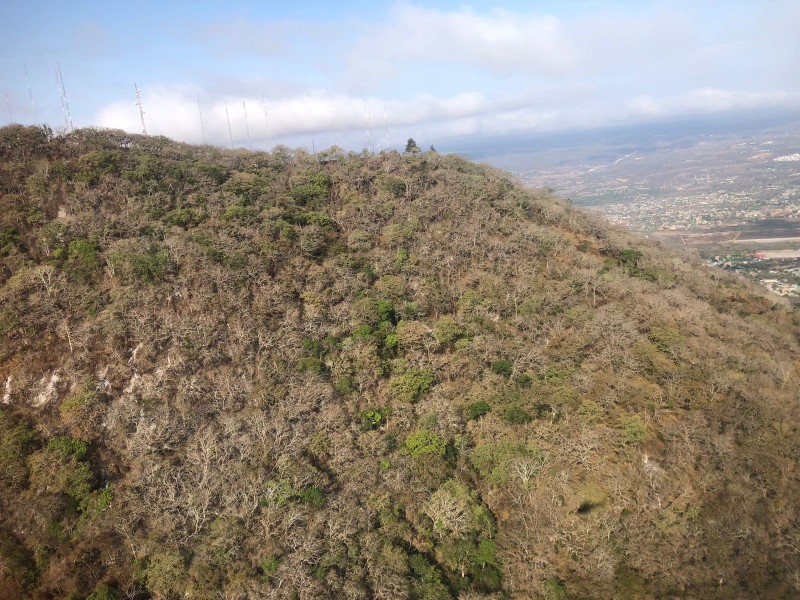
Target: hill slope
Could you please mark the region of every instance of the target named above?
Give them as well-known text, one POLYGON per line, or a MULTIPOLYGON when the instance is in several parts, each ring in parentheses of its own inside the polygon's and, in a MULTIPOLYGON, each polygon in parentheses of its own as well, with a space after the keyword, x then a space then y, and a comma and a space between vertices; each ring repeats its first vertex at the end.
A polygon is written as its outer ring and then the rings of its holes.
POLYGON ((53 138, 47 130, 11 126, 0 135, 0 597, 189 598, 788 598, 800 593, 798 513, 798 320, 788 309, 736 280, 596 220, 543 192, 524 190, 503 173, 450 156, 309 154, 280 147, 270 154, 187 146, 160 138, 87 130, 53 138))

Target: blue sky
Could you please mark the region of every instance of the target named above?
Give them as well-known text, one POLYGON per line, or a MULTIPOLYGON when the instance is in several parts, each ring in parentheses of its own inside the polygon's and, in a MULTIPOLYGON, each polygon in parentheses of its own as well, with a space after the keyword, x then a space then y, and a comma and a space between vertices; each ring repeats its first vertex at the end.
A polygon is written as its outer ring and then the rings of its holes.
POLYGON ((795 0, 703 2, 614 1, 536 2, 235 2, 44 2, 35 0, 7 2, 0 6, 0 121, 30 123, 35 121, 23 65, 27 68, 38 120, 57 128, 65 125, 54 69, 60 63, 73 123, 141 131, 133 84, 141 88, 147 131, 187 141, 229 145, 228 116, 235 145, 262 148, 277 142, 321 148, 337 143, 348 148, 399 146, 411 135, 427 146, 454 136, 566 130, 740 110, 800 110, 800 3, 795 0))

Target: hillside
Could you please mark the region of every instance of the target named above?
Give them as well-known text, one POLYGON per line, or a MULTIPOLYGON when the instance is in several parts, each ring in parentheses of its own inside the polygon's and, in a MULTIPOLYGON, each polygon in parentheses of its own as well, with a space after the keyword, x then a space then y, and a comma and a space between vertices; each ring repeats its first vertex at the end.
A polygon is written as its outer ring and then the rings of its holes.
POLYGON ((10 126, 0 134, 0 598, 268 598, 551 599, 792 598, 800 594, 798 378, 800 319, 784 305, 739 280, 602 222, 541 191, 526 190, 504 173, 446 155, 348 154, 333 149, 315 156, 281 147, 270 153, 219 150, 113 131, 82 130, 54 138, 47 129, 10 126))

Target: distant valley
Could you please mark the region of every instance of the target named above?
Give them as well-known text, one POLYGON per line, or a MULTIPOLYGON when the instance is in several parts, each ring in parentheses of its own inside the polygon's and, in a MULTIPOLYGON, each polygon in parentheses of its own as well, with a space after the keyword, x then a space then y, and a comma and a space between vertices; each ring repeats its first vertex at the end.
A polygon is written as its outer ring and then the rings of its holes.
POLYGON ((675 246, 692 248, 711 263, 741 272, 794 302, 800 301, 800 183, 800 117, 794 115, 775 116, 738 115, 732 118, 607 129, 586 133, 492 140, 484 151, 465 151, 471 157, 510 170, 531 187, 549 188, 578 205, 603 214, 610 220, 675 246))

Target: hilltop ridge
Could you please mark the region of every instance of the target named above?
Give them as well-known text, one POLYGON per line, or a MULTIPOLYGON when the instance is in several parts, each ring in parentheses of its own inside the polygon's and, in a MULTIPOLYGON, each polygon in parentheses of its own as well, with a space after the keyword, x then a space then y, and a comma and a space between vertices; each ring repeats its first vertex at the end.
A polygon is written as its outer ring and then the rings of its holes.
POLYGON ((506 173, 447 154, 347 153, 335 148, 314 155, 280 146, 270 153, 199 147, 116 131, 80 130, 60 137, 36 126, 0 128, 0 560, 0 597, 161 598, 788 598, 800 592, 798 446, 799 320, 785 303, 734 277, 593 217, 544 191, 526 189, 506 173))

